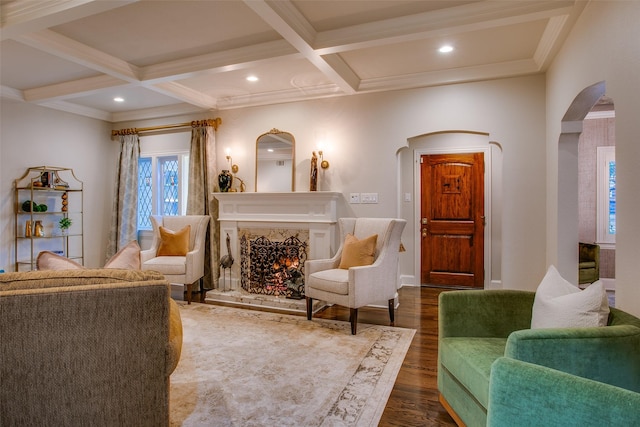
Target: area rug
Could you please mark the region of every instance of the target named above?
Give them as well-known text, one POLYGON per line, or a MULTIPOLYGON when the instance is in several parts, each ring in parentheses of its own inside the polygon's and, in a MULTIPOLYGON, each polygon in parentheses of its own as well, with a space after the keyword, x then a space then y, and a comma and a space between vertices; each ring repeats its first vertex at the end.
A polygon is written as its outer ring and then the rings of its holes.
POLYGON ((288 315, 204 304, 180 304, 184 335, 182 354, 178 365, 170 378, 170 410, 172 426, 373 426, 377 425, 414 334, 415 330, 374 325, 358 324, 358 335, 351 335, 349 322, 314 319, 310 322, 303 316, 288 315))

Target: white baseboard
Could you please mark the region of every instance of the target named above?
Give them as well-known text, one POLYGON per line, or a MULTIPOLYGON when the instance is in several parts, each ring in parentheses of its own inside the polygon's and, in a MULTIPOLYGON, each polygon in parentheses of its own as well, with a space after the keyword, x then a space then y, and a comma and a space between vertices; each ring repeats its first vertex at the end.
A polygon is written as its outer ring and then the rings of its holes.
POLYGON ((400 286, 398 287, 407 286, 418 286, 420 285, 416 283, 415 276, 413 275, 400 275, 400 279, 399 282, 400 286))
POLYGON ((485 289, 501 289, 503 288, 501 280, 491 280, 489 286, 485 289))

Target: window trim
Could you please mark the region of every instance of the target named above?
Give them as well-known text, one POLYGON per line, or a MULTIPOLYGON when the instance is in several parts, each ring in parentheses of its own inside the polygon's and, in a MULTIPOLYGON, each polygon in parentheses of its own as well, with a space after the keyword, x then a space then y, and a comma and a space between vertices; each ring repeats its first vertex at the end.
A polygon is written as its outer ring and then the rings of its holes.
POLYGON ((597 178, 596 193, 596 241, 603 249, 615 249, 616 240, 615 235, 608 232, 609 215, 609 205, 610 201, 609 194, 609 173, 608 169, 610 162, 615 162, 615 146, 598 146, 597 150, 596 169, 597 167, 596 180, 597 178))

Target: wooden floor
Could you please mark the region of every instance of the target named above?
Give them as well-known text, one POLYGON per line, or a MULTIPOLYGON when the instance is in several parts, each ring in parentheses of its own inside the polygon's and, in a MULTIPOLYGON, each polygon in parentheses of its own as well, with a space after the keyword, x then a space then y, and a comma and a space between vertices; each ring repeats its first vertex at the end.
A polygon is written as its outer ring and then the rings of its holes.
MULTIPOLYGON (((437 380, 437 304, 438 296, 442 289, 413 287, 404 287, 399 290, 399 306, 395 314, 395 326, 416 329, 416 333, 404 361, 380 422, 379 426, 455 426, 455 423, 438 401, 437 380)), ((360 308, 358 314, 358 323, 389 325, 388 309, 379 308, 360 308)), ((313 317, 349 321, 349 310, 342 307, 332 306, 318 313, 313 317)))

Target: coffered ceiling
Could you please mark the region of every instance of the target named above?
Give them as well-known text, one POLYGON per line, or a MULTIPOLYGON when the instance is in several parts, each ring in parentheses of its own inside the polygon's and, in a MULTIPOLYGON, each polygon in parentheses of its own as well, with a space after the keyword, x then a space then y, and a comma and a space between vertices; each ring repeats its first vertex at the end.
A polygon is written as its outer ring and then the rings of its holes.
POLYGON ((508 0, 504 1, 436 0, 403 1, 397 0, 276 0, 179 1, 125 0, 0 0, 0 78, 1 96, 114 122, 327 97, 343 96, 524 75, 544 72, 586 3, 581 0, 573 1, 508 0), (437 50, 447 43, 454 51, 444 54, 437 50), (251 74, 259 79, 253 83, 245 79, 251 74))

